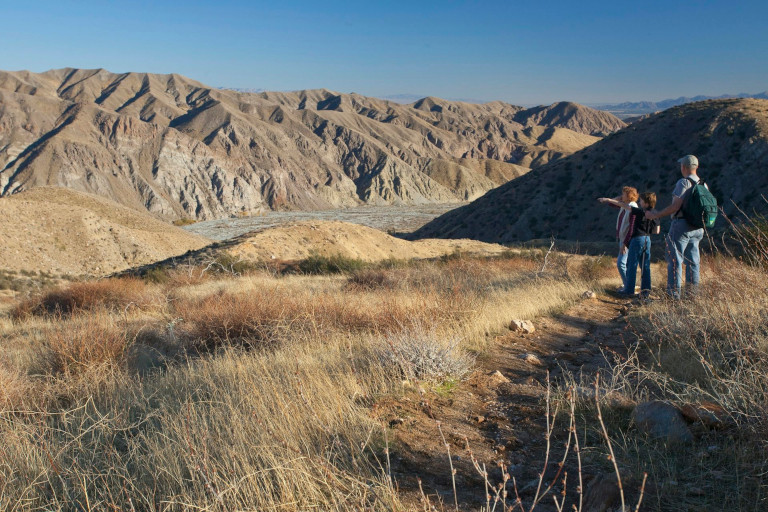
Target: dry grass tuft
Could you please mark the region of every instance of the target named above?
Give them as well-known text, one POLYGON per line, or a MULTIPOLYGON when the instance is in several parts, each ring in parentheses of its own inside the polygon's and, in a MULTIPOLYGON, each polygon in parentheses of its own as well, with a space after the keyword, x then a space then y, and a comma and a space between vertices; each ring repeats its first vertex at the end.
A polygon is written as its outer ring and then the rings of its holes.
POLYGON ((15 369, 6 368, 4 365, 0 365, 0 411, 7 410, 13 410, 22 408, 26 400, 35 392, 33 384, 28 377, 15 369))
POLYGON ((97 368, 106 368, 119 369, 125 367, 126 353, 133 340, 126 332, 123 326, 119 325, 105 310, 88 315, 84 315, 68 322, 60 321, 55 323, 44 332, 44 342, 42 350, 47 372, 54 375, 59 374, 65 377, 70 377, 97 368))
POLYGON ((409 328, 386 334, 383 338, 376 351, 379 359, 384 368, 400 379, 440 382, 450 378, 459 379, 470 371, 474 363, 474 358, 462 348, 460 337, 448 337, 438 334, 434 328, 429 329, 421 325, 416 325, 409 328))
POLYGON ((139 308, 145 307, 157 301, 158 297, 152 293, 144 281, 134 278, 116 278, 89 282, 74 283, 32 296, 19 303, 11 312, 11 316, 14 320, 18 321, 33 315, 62 314, 68 315, 76 312, 107 308, 117 310, 123 310, 133 306, 139 308))

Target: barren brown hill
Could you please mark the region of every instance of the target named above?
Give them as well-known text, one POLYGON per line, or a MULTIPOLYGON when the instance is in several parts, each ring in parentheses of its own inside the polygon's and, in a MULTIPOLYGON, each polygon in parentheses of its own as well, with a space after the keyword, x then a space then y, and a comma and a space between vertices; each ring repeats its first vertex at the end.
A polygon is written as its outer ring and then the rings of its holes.
POLYGON ((145 209, 163 219, 193 218, 206 219, 277 209, 322 209, 363 204, 416 204, 470 200, 530 169, 579 150, 624 125, 619 119, 569 102, 529 110, 499 102, 480 105, 426 98, 408 106, 368 97, 316 89, 287 93, 247 93, 212 88, 176 74, 115 73, 69 68, 40 73, 0 71, 0 194, 6 195, 38 186, 58 186, 98 194, 135 209, 145 209))
POLYGON ((237 259, 256 261, 285 260, 290 261, 301 260, 313 254, 324 256, 333 256, 338 255, 370 262, 375 262, 390 259, 408 260, 413 259, 434 258, 457 252, 487 256, 499 255, 506 250, 505 246, 469 240, 426 239, 412 242, 391 236, 381 231, 364 226, 337 221, 305 221, 244 235, 232 241, 225 250, 237 259))
POLYGON ((39 187, 32 190, 0 199, 0 259, 3 269, 52 272, 56 274, 89 275, 103 275, 119 270, 164 259, 204 247, 211 241, 158 220, 145 212, 138 212, 97 196, 60 188, 39 187))
POLYGON ((710 186, 726 214, 734 218, 740 216, 739 209, 747 213, 768 213, 768 202, 764 197, 768 188, 768 100, 754 99, 707 100, 676 107, 641 120, 587 148, 561 160, 544 165, 490 192, 468 205, 449 212, 429 223, 415 233, 414 237, 472 238, 489 242, 504 243, 554 236, 559 238, 584 241, 610 241, 613 237, 615 210, 598 204, 596 197, 618 194, 622 185, 633 185, 641 191, 656 191, 661 207, 669 204, 674 183, 680 176, 678 158, 686 154, 698 155, 700 163, 699 174, 710 186))

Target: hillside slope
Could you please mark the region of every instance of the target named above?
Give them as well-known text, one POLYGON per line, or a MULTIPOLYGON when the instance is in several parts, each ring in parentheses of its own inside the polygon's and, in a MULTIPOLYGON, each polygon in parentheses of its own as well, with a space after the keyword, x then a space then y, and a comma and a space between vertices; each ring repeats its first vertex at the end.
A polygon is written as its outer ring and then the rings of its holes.
POLYGON ((538 168, 491 191, 472 203, 444 214, 414 233, 415 238, 471 238, 488 242, 505 243, 552 236, 579 241, 612 240, 616 210, 596 203, 596 197, 617 195, 623 185, 635 186, 640 191, 656 191, 661 208, 670 203, 672 187, 681 176, 677 159, 686 154, 698 155, 700 163, 699 174, 710 186, 728 216, 739 216, 738 211, 768 213, 768 202, 760 195, 768 192, 768 100, 754 99, 704 101, 683 105, 651 116, 630 126, 571 156, 538 168))
POLYGON ((452 240, 436 239, 409 241, 391 236, 379 230, 360 225, 337 221, 303 221, 243 235, 232 240, 227 245, 226 252, 238 259, 254 261, 286 260, 290 261, 303 259, 313 254, 330 257, 337 255, 372 262, 376 262, 390 259, 402 260, 434 258, 458 252, 476 254, 487 256, 498 256, 506 250, 504 246, 480 242, 473 240, 452 240))
POLYGON ((567 102, 529 110, 499 102, 479 105, 426 98, 410 105, 324 90, 252 93, 215 89, 176 74, 115 73, 67 68, 37 74, 29 72, 0 72, 0 194, 5 195, 40 186, 58 186, 98 194, 135 209, 145 209, 163 219, 193 218, 208 219, 280 209, 322 209, 367 204, 416 204, 468 201, 528 170, 584 148, 625 124, 608 114, 567 102))
POLYGON ((0 199, 0 259, 3 269, 52 272, 56 274, 88 275, 103 275, 130 267, 164 259, 206 246, 210 241, 202 236, 192 234, 154 218, 145 212, 138 212, 99 197, 61 188, 41 187, 0 199))

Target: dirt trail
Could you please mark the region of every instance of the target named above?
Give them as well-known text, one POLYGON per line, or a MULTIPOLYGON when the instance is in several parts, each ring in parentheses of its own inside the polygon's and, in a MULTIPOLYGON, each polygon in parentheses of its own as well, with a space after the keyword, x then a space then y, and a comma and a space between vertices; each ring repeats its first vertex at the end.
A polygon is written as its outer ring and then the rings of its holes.
MULTIPOLYGON (((555 383, 562 378, 563 369, 577 376, 581 373, 585 382, 592 382, 599 369, 608 367, 603 352, 610 351, 624 353, 627 302, 604 296, 579 301, 560 316, 539 318, 535 322, 535 332, 528 334, 511 331, 495 338, 471 375, 449 392, 440 394, 422 389, 407 391, 403 397, 389 399, 377 405, 377 414, 392 427, 391 452, 393 476, 408 502, 416 509, 422 509, 417 478, 421 478, 423 489, 434 503, 441 499, 447 510, 453 510, 453 492, 447 451, 441 440, 438 421, 449 445, 455 470, 459 501, 461 510, 478 510, 485 502, 484 481, 473 467, 466 447, 468 442, 477 460, 486 464, 492 483, 500 482, 499 462, 504 463, 516 479, 524 503, 530 503, 545 456, 545 405, 547 370, 555 383)), ((544 512, 554 509, 550 496, 535 509, 544 512)), ((602 471, 598 468, 584 467, 585 480, 602 471)), ((552 451, 554 459, 562 455, 562 444, 552 451)), ((554 468, 558 461, 550 461, 550 468, 554 468)))

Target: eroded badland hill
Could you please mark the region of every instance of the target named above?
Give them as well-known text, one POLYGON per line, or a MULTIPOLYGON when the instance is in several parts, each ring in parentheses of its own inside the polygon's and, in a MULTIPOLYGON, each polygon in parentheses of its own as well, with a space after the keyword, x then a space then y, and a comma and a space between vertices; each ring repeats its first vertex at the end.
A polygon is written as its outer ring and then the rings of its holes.
POLYGON ((412 204, 458 202, 475 199, 487 191, 538 166, 578 151, 625 125, 612 115, 567 102, 529 109, 499 102, 477 105, 427 97, 408 106, 353 94, 342 94, 326 90, 311 90, 286 93, 247 93, 212 88, 176 74, 121 73, 67 68, 40 73, 0 71, 0 193, 6 195, 44 185, 65 187, 102 196, 168 220, 184 218, 207 219, 279 209, 322 209, 366 204, 412 204))

